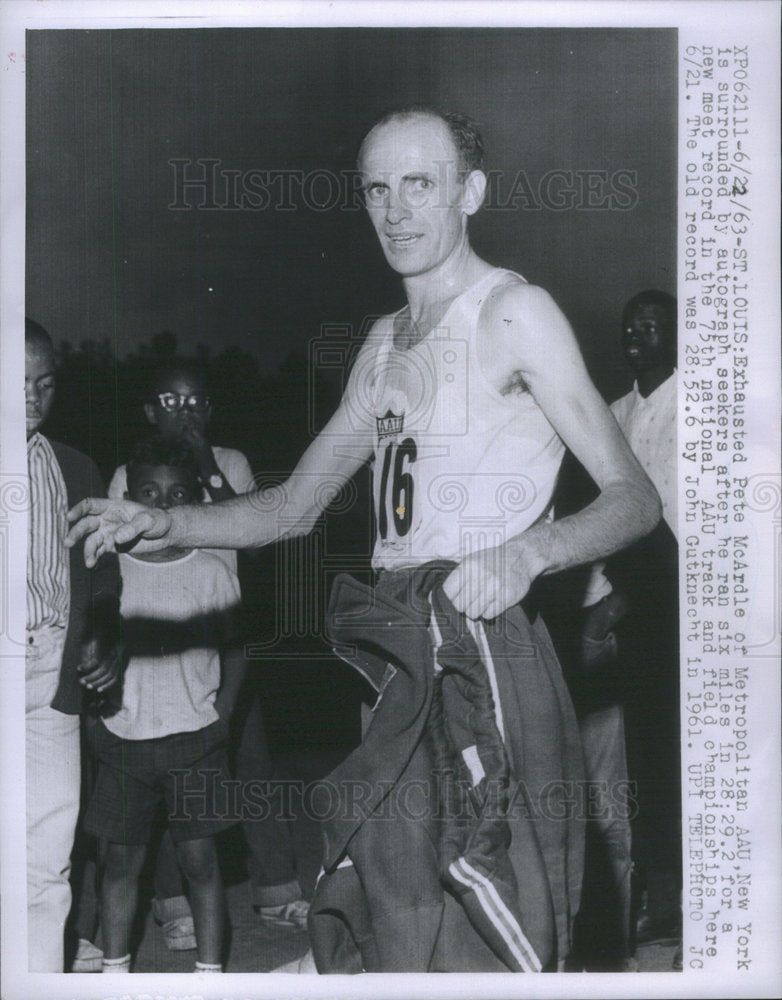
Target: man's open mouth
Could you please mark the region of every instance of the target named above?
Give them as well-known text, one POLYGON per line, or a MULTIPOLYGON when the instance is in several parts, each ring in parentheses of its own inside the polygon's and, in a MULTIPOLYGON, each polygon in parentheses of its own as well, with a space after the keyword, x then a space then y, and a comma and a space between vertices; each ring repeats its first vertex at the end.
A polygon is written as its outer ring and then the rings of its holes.
POLYGON ((410 246, 420 238, 420 234, 395 234, 393 235, 389 234, 388 238, 394 245, 402 247, 410 246))

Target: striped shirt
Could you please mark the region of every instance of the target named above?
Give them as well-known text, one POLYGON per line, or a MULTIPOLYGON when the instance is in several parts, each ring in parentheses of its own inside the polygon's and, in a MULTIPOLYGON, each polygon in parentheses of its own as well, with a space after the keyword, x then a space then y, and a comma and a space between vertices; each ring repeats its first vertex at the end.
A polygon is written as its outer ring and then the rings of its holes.
POLYGON ((69 611, 69 561, 64 542, 67 531, 67 493, 63 476, 51 445, 43 435, 34 433, 27 442, 30 508, 28 523, 27 630, 31 632, 46 627, 67 627, 69 611))

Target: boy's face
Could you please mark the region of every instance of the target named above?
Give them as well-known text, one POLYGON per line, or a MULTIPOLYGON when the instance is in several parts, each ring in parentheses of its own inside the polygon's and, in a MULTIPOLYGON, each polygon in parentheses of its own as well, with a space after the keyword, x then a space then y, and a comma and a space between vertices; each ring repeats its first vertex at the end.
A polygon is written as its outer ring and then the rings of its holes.
POLYGON ((46 420, 53 405, 56 385, 54 357, 52 351, 46 346, 34 340, 28 339, 25 345, 25 392, 26 414, 26 435, 28 440, 46 420))
POLYGON ((177 467, 164 465, 156 466, 144 464, 138 464, 132 468, 128 483, 127 498, 148 507, 163 509, 199 502, 200 497, 200 488, 197 478, 190 470, 177 467))
POLYGON ((657 303, 641 301, 624 318, 622 334, 622 345, 627 362, 634 372, 639 373, 668 364, 673 350, 674 339, 671 335, 670 319, 664 307, 657 303))
POLYGON ((206 399, 202 384, 194 376, 184 372, 175 372, 156 386, 153 402, 145 404, 145 412, 149 423, 157 427, 163 437, 171 441, 189 439, 190 433, 194 430, 204 436, 211 413, 211 406, 205 405, 206 399), (176 408, 168 411, 160 399, 160 395, 171 394, 176 397, 176 408), (195 402, 194 406, 182 402, 182 397, 195 402))

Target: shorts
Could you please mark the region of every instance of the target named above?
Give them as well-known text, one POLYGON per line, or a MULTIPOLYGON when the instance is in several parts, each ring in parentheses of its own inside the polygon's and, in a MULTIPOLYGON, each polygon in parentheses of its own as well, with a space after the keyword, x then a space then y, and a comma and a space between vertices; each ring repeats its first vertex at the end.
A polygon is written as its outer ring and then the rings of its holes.
POLYGON ((227 757, 228 723, 221 719, 199 730, 143 740, 127 740, 114 735, 99 718, 89 739, 98 763, 95 785, 84 819, 84 827, 88 833, 113 843, 128 844, 147 844, 151 838, 155 817, 161 802, 165 803, 168 827, 175 842, 211 837, 237 823, 240 818, 236 814, 227 757))

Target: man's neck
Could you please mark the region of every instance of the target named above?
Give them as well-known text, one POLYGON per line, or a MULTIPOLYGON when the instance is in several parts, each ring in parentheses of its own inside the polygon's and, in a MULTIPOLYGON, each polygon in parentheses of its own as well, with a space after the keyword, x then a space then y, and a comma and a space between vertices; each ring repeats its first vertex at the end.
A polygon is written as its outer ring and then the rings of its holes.
POLYGON ((649 396, 673 374, 673 367, 668 365, 664 365, 648 369, 638 374, 636 380, 639 394, 645 399, 649 396))
POLYGON ((451 301, 479 279, 489 266, 477 256, 465 239, 448 258, 435 268, 422 274, 406 277, 403 282, 412 321, 417 324, 425 323, 431 313, 451 301))

